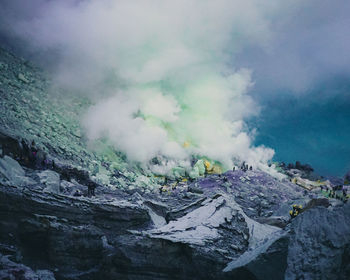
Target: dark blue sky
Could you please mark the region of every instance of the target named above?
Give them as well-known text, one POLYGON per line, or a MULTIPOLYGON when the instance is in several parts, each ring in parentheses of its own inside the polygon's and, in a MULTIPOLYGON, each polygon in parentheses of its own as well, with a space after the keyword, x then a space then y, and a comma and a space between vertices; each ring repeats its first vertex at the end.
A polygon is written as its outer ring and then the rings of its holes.
POLYGON ((283 94, 276 95, 272 98, 261 100, 262 111, 259 117, 250 121, 250 126, 258 128, 258 133, 254 143, 261 144, 274 148, 276 152, 274 160, 283 161, 287 163, 298 161, 311 164, 319 174, 324 175, 343 176, 350 168, 350 85, 349 81, 336 81, 330 85, 324 85, 322 89, 315 90, 307 95, 299 96, 283 94))

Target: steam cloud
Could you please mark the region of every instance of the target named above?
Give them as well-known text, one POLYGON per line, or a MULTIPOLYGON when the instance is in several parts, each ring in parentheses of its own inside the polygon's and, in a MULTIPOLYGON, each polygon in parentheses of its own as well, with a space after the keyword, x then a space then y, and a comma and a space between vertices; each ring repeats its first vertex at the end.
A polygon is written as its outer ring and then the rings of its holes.
POLYGON ((244 160, 255 165, 264 164, 273 157, 273 149, 252 146, 253 131, 248 131, 243 120, 259 113, 259 107, 247 93, 254 84, 251 70, 235 67, 236 56, 243 50, 252 46, 269 51, 276 33, 272 26, 278 17, 303 6, 304 1, 298 1, 224 0, 211 1, 195 0, 162 1, 158 0, 142 1, 105 1, 35 1, 40 9, 15 21, 9 17, 12 32, 21 38, 26 38, 33 48, 42 51, 54 51, 59 53, 60 59, 55 70, 57 81, 64 85, 94 94, 96 103, 87 113, 83 121, 89 140, 107 136, 118 150, 124 151, 131 160, 146 163, 154 157, 161 155, 178 162, 185 161, 192 155, 202 155, 221 162, 230 167, 234 160, 244 160))

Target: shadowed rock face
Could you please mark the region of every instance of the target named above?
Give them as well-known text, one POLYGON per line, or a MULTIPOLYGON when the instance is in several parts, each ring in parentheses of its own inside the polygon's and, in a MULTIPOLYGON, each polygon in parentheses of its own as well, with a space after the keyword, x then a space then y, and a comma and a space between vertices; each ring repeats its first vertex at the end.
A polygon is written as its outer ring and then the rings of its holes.
POLYGON ((131 197, 130 201, 119 199, 107 202, 97 199, 75 198, 13 187, 0 186, 0 241, 18 248, 16 252, 22 256, 21 261, 36 269, 44 268, 55 271, 55 277, 66 279, 97 279, 102 276, 108 279, 148 279, 182 279, 187 278, 196 279, 208 279, 224 276, 221 270, 229 258, 247 249, 249 233, 244 217, 229 205, 222 196, 212 199, 208 199, 194 212, 179 219, 180 227, 168 232, 165 225, 155 230, 149 212, 148 203, 140 203, 138 196, 131 197), (213 231, 213 235, 204 236, 203 228, 213 231), (201 220, 197 219, 198 215, 202 216, 201 220), (182 220, 188 221, 185 226, 182 220), (211 217, 213 221, 207 221, 211 217))
MULTIPOLYGON (((21 187, 0 185, 0 253, 10 256, 9 262, 21 262, 35 275, 38 270, 51 271, 55 279, 256 279, 297 279, 305 274, 311 279, 329 279, 335 275, 345 280, 349 273, 349 238, 350 234, 349 221, 349 205, 329 209, 315 205, 298 216, 284 230, 258 222, 247 215, 244 207, 235 201, 234 192, 226 192, 226 187, 220 188, 227 180, 213 176, 212 180, 217 180, 217 185, 210 190, 203 188, 203 193, 187 200, 178 196, 153 195, 148 197, 135 193, 131 195, 119 192, 112 199, 108 192, 102 193, 93 198, 77 197, 49 192, 44 192, 45 188, 21 187), (166 216, 175 217, 166 224, 165 220, 166 216), (164 223, 157 223, 158 218, 163 219, 164 223)), ((250 189, 260 190, 265 186, 249 184, 250 189)), ((2 259, 1 265, 5 269, 9 259, 2 259)), ((17 270, 6 269, 9 276, 12 272, 17 270)), ((259 178, 265 175, 258 173, 259 178)), ((270 212, 275 208, 272 204, 270 212)))
POLYGON ((161 238, 152 238, 143 233, 152 223, 146 208, 124 201, 116 201, 115 205, 110 203, 93 202, 82 199, 68 199, 58 195, 54 197, 28 190, 20 190, 2 186, 0 196, 1 205, 0 209, 1 219, 0 240, 17 247, 23 257, 22 261, 35 268, 59 269, 54 273, 58 278, 73 279, 96 279, 102 275, 108 279, 117 279, 114 277, 145 279, 165 278, 183 279, 183 277, 203 278, 219 275, 225 259, 220 253, 212 251, 209 255, 202 252, 203 246, 191 248, 191 240, 185 243, 175 239, 168 241, 166 235, 161 238))
POLYGON ((349 249, 350 243, 350 203, 343 207, 330 211, 323 207, 311 209, 292 222, 290 242, 288 253, 288 267, 286 273, 286 279, 298 279, 302 277, 306 279, 349 279, 350 271, 350 253, 349 249))
POLYGON ((9 189, 2 185, 0 196, 1 203, 0 210, 1 236, 0 240, 19 247, 23 256, 23 261, 36 267, 46 266, 52 269, 60 267, 60 273, 89 270, 96 267, 102 259, 106 244, 105 240, 108 236, 123 233, 128 229, 133 229, 150 222, 147 211, 123 200, 118 205, 98 203, 92 203, 83 199, 71 199, 59 195, 55 196, 29 190, 19 190, 15 188, 9 189))
POLYGON ((8 256, 3 256, 5 255, 0 254, 0 279, 33 279, 38 280, 42 279, 49 280, 55 280, 54 274, 52 272, 45 270, 40 270, 34 271, 30 268, 22 264, 19 264, 10 260, 8 256))

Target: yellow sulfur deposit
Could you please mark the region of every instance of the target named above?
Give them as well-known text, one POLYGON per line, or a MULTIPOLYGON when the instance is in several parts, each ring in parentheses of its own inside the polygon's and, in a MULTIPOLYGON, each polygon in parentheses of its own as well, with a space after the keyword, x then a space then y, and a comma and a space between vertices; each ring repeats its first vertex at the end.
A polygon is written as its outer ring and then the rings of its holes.
POLYGON ((211 170, 211 165, 209 161, 205 160, 204 163, 205 167, 207 172, 211 170))
POLYGON ((190 146, 190 142, 186 141, 183 143, 183 147, 186 148, 188 148, 190 146))
POLYGON ((211 173, 216 174, 221 174, 222 172, 222 168, 218 165, 214 164, 211 170, 211 173))

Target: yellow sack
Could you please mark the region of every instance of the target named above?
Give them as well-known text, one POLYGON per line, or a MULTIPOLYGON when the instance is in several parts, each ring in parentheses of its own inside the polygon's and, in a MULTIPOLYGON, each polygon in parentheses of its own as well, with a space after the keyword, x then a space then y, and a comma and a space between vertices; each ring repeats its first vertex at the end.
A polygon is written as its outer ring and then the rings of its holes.
POLYGON ((211 170, 211 165, 209 161, 205 160, 204 163, 206 170, 207 171, 211 170))

